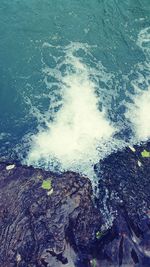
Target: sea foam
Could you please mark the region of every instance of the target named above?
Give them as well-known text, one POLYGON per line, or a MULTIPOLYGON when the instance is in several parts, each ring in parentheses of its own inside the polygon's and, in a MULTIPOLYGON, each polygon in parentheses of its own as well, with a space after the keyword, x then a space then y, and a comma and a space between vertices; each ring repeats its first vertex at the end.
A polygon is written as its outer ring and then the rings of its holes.
POLYGON ((131 84, 134 89, 135 94, 131 96, 132 100, 133 103, 127 105, 128 108, 126 114, 126 118, 130 121, 133 132, 133 142, 139 142, 148 140, 150 137, 150 27, 149 27, 140 31, 140 32, 137 39, 137 46, 142 50, 145 57, 143 62, 141 62, 134 68, 139 71, 137 71, 137 77, 135 80, 131 81, 131 84))
POLYGON ((62 46, 54 46, 48 43, 43 43, 43 48, 47 50, 46 59, 42 59, 44 64, 43 69, 44 81, 47 92, 45 96, 49 101, 49 109, 42 114, 37 107, 32 106, 32 112, 39 122, 38 131, 36 134, 32 134, 28 141, 30 144, 30 149, 24 163, 48 169, 63 171, 64 170, 73 170, 87 175, 93 179, 93 165, 112 152, 130 145, 133 145, 150 138, 150 40, 150 29, 147 28, 140 31, 138 36, 136 45, 140 48, 143 53, 144 57, 139 63, 133 66, 127 76, 122 75, 122 81, 129 83, 134 90, 134 93, 130 93, 125 86, 125 95, 130 99, 129 103, 125 98, 121 104, 124 103, 125 109, 124 120, 116 121, 114 126, 108 115, 108 110, 113 116, 114 110, 111 110, 112 99, 119 95, 117 87, 115 89, 116 76, 108 71, 92 57, 92 60, 87 61, 91 57, 89 45, 78 43, 72 43, 66 47, 62 46), (117 137, 116 133, 127 128, 132 129, 132 134, 128 139, 117 137), (47 55, 50 55, 50 64, 47 63, 47 55), (100 81, 105 87, 100 87, 100 81), (98 104, 102 102, 102 109, 98 104), (132 80, 132 76, 137 78, 132 80), (43 128, 42 124, 46 125, 43 128))
POLYGON ((58 68, 54 71, 46 66, 44 72, 49 76, 53 75, 59 80, 60 90, 62 93, 61 107, 54 117, 53 121, 47 120, 46 129, 40 129, 38 133, 32 136, 30 149, 26 161, 29 164, 36 165, 43 163, 45 168, 46 167, 53 165, 57 162, 62 170, 75 170, 89 175, 89 171, 94 163, 98 162, 101 155, 106 153, 105 145, 115 132, 115 129, 108 119, 105 110, 100 111, 98 108, 97 98, 95 92, 97 84, 91 79, 91 73, 92 69, 87 66, 80 58, 74 55, 74 51, 80 49, 74 45, 67 48, 63 63, 67 67, 62 76, 58 68))

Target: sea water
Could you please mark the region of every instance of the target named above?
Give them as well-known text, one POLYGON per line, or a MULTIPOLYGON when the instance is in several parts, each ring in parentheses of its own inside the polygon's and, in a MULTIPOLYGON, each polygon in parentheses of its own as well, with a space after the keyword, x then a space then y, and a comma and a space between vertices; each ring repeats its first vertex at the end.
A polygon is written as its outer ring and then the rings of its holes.
POLYGON ((4 159, 20 159, 22 163, 56 171, 73 170, 87 175, 93 180, 93 168, 94 164, 116 150, 148 140, 150 135, 150 0, 128 0, 124 1, 114 0, 63 0, 21 0, 0 0, 0 19, 1 23, 0 32, 1 37, 0 44, 0 71, 1 75, 0 84, 0 157, 4 159))

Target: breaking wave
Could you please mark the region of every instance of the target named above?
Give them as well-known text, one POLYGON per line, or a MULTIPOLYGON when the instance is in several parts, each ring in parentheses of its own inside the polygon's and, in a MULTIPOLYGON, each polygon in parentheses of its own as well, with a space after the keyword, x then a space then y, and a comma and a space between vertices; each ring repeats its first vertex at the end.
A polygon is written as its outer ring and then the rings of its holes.
POLYGON ((139 33, 136 44, 141 50, 144 56, 144 60, 134 66, 128 75, 122 75, 122 90, 124 97, 121 96, 120 101, 116 100, 118 96, 118 88, 121 88, 116 74, 108 72, 106 68, 99 62, 94 57, 91 52, 92 47, 88 46, 87 44, 73 43, 67 46, 54 46, 48 43, 43 44, 43 52, 42 56, 44 81, 47 92, 41 96, 48 99, 49 103, 47 111, 40 112, 39 109, 31 104, 31 110, 38 121, 38 132, 25 139, 30 145, 27 157, 24 161, 26 164, 60 171, 69 170, 77 171, 93 177, 93 165, 113 151, 132 144, 147 140, 150 136, 150 35, 150 28, 146 28, 139 33), (119 134, 127 128, 131 132, 127 138, 119 134), (122 114, 119 113, 120 107, 124 110, 122 114), (129 86, 133 90, 128 90, 129 86))
POLYGON ((130 121, 134 133, 133 138, 133 142, 137 142, 144 141, 148 140, 150 137, 150 27, 147 28, 142 30, 141 31, 138 36, 137 44, 142 50, 145 56, 144 61, 144 62, 138 64, 136 67, 138 75, 137 74, 138 78, 137 78, 131 82, 132 87, 134 88, 135 94, 131 96, 133 103, 127 105, 128 109, 126 114, 126 118, 130 121))
MULTIPOLYGON (((98 105, 98 100, 96 94, 97 82, 96 77, 101 74, 106 83, 108 78, 103 77, 107 75, 102 65, 98 65, 100 69, 93 68, 84 63, 81 57, 76 55, 79 51, 83 53, 88 53, 88 46, 74 43, 65 48, 65 55, 59 58, 53 57, 56 65, 52 68, 47 66, 43 69, 45 76, 45 83, 49 92, 53 92, 50 94, 51 110, 51 116, 47 117, 46 122, 46 128, 41 128, 37 134, 32 136, 31 147, 28 156, 26 160, 28 164, 37 165, 43 164, 46 167, 59 165, 60 169, 66 170, 70 169, 88 174, 91 167, 102 155, 106 154, 108 140, 112 137, 116 130, 111 121, 107 118, 107 114, 104 108, 100 111, 98 105)), ((49 44, 45 43, 44 47, 51 49, 54 48, 49 44)), ((61 47, 56 48, 61 51, 61 47)), ((40 117, 38 113, 36 117, 40 117)))

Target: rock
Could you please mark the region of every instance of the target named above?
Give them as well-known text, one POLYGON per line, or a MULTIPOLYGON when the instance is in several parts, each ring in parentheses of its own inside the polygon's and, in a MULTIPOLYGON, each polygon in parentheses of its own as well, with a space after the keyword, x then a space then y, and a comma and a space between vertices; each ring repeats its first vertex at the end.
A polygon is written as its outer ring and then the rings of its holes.
POLYGON ((150 151, 150 144, 149 144, 133 147, 129 147, 124 150, 112 154, 102 161, 95 165, 95 170, 99 181, 97 194, 95 198, 95 204, 93 204, 92 188, 89 179, 72 172, 58 174, 16 164, 12 169, 7 167, 15 164, 0 163, 0 242, 1 246, 0 251, 0 267, 64 267, 150 267, 150 157, 142 157, 142 150, 150 151))
POLYGON ((95 208, 91 199, 92 191, 91 184, 87 178, 82 177, 75 173, 71 172, 67 172, 59 175, 51 172, 44 171, 30 167, 16 166, 13 168, 7 168, 7 163, 0 163, 0 245, 0 267, 30 267, 47 266, 51 267, 68 266, 75 266, 76 256, 76 251, 84 250, 88 251, 95 238, 95 233, 100 224, 100 213, 95 208), (46 189, 42 188, 43 180, 51 180, 51 193, 46 189))
POLYGON ((150 150, 150 144, 149 144, 138 147, 138 145, 133 152, 129 147, 122 151, 112 154, 95 166, 95 170, 99 178, 99 197, 97 201, 97 205, 103 212, 103 221, 106 229, 108 225, 108 229, 99 241, 96 248, 95 255, 97 259, 97 266, 110 266, 114 267, 119 266, 123 266, 150 267, 150 158, 143 158, 141 152, 145 149, 150 150), (136 163, 139 161, 141 162, 140 166, 136 163), (109 220, 111 224, 107 224, 109 220))

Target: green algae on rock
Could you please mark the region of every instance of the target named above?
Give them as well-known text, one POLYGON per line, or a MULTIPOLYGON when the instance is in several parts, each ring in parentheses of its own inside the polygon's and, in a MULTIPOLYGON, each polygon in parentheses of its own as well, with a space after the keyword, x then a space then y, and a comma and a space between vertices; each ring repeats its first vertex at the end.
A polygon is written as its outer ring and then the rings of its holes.
POLYGON ((46 190, 51 190, 52 188, 51 180, 49 179, 45 180, 44 180, 42 184, 42 188, 46 190))

